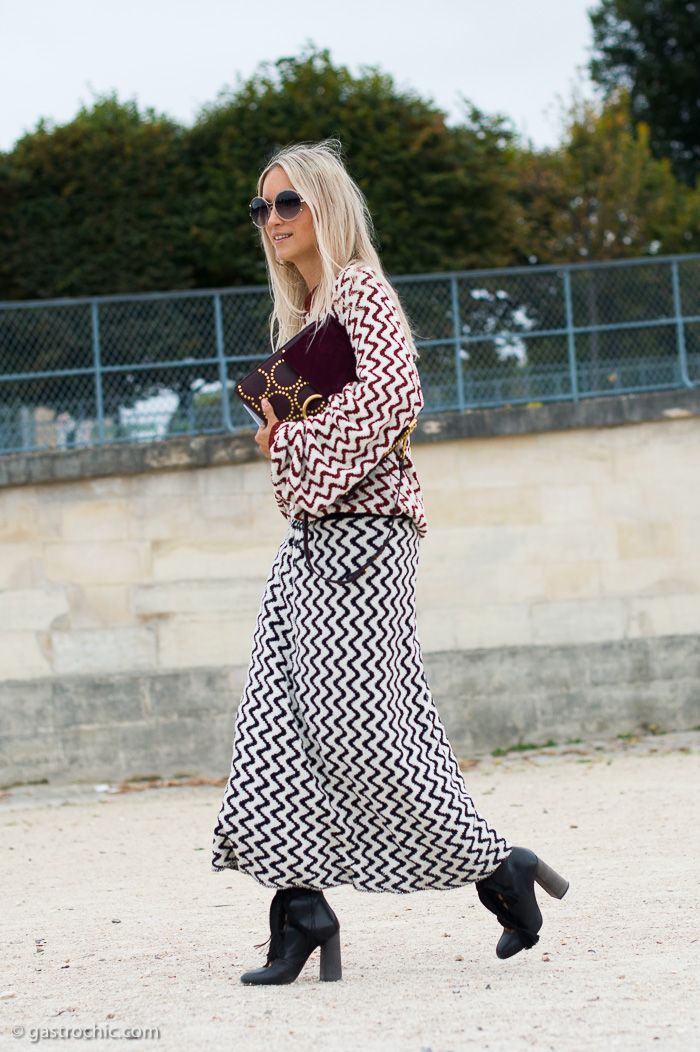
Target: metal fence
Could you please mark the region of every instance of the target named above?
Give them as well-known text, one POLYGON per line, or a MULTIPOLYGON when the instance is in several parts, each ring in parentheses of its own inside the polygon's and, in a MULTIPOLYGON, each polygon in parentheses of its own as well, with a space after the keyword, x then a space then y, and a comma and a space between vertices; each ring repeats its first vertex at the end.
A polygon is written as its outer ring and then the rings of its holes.
MULTIPOLYGON (((416 332, 427 412, 534 403, 700 385, 700 254, 605 263, 501 269, 393 278, 416 332)), ((0 304, 0 453, 155 440, 175 435, 225 432, 250 427, 250 420, 232 390, 236 382, 269 353, 267 322, 271 304, 266 286, 231 289, 0 304)))

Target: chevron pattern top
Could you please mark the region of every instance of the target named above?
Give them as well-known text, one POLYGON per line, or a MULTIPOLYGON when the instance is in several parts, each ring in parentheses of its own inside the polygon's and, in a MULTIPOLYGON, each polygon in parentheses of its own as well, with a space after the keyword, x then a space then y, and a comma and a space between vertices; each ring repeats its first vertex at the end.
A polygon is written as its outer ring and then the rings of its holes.
MULTIPOLYGON (((352 264, 337 275, 333 314, 346 328, 355 352, 358 382, 346 385, 341 392, 330 396, 327 409, 307 420, 283 423, 275 430, 271 446, 271 472, 275 498, 282 514, 289 519, 300 519, 306 511, 312 519, 334 512, 388 515, 395 507, 400 468, 395 454, 385 455, 423 406, 418 372, 397 311, 385 285, 371 268, 352 264)), ((414 521, 421 537, 428 531, 420 487, 408 447, 397 512, 405 514, 414 521)))

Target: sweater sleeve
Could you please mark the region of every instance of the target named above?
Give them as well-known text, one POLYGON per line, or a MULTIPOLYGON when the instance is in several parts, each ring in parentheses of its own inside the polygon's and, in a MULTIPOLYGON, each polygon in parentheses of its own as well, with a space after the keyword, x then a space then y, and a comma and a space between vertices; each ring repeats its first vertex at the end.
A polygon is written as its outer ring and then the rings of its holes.
POLYGON ((326 409, 308 420, 284 423, 277 429, 271 449, 271 472, 274 491, 280 511, 289 516, 304 510, 314 517, 326 514, 338 499, 363 480, 381 460, 423 406, 417 369, 394 303, 385 285, 370 268, 354 266, 340 273, 336 282, 335 315, 346 328, 355 353, 358 380, 330 397, 326 409))

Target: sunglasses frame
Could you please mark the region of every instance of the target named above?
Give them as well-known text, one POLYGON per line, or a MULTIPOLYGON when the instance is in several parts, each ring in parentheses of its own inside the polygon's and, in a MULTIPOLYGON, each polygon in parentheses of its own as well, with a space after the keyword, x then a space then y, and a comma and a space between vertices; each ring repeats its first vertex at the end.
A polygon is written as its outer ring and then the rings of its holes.
MULTIPOLYGON (((257 196, 250 202, 249 209, 251 220, 257 229, 264 229, 267 225, 272 211, 274 210, 279 219, 283 222, 292 222, 297 219, 303 210, 304 203, 306 203, 298 192, 290 189, 286 189, 279 192, 275 197, 273 201, 268 201, 261 196, 257 196), (283 217, 279 212, 276 206, 277 201, 282 194, 289 194, 294 193, 298 198, 299 202, 299 210, 293 217, 288 219, 283 217), (257 201, 263 201, 267 209, 267 215, 263 224, 259 225, 253 216, 253 207, 257 201)), ((261 206, 259 209, 262 212, 261 206)))

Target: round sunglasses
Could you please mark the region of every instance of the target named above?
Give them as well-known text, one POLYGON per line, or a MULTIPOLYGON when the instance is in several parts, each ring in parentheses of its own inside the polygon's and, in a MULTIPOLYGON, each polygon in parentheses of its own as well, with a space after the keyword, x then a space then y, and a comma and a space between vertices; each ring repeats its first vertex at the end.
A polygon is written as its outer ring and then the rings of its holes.
POLYGON ((277 194, 274 201, 270 202, 261 197, 255 197, 250 204, 250 216, 254 225, 261 229, 265 227, 273 209, 281 221, 291 221, 297 218, 302 210, 304 201, 297 192, 292 190, 284 190, 277 194))

